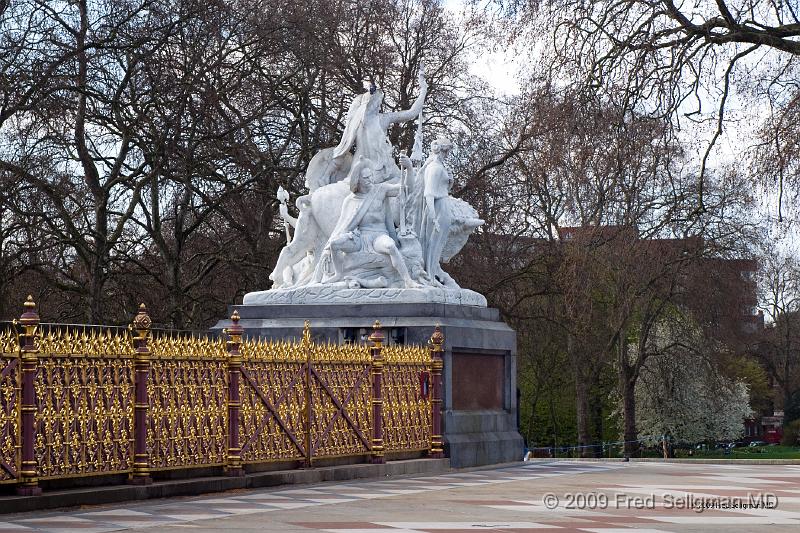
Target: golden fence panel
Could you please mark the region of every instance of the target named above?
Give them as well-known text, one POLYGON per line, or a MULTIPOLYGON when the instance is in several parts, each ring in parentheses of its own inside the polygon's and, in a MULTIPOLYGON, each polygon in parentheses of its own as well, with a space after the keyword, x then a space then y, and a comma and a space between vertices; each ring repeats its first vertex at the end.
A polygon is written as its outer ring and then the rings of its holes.
POLYGON ((125 328, 110 328, 79 326, 57 326, 53 328, 48 328, 45 333, 37 337, 37 345, 41 356, 89 357, 102 358, 129 358, 133 356, 133 348, 132 341, 125 328))
POLYGON ((37 339, 39 364, 34 386, 37 397, 37 408, 35 416, 35 454, 41 478, 49 478, 119 473, 130 471, 132 458, 133 400, 134 371, 133 366, 133 348, 128 335, 111 329, 81 328, 53 328, 37 339))
POLYGON ((370 367, 371 359, 369 348, 364 345, 347 344, 343 345, 311 343, 309 348, 311 352, 312 375, 311 384, 312 412, 311 438, 314 457, 330 457, 365 454, 369 452, 371 447, 372 420, 370 367))
POLYGON ((242 461, 248 463, 304 459, 306 435, 304 425, 303 412, 305 401, 304 374, 305 364, 293 359, 292 353, 287 353, 287 360, 282 362, 274 358, 269 360, 257 360, 249 350, 243 349, 244 359, 240 384, 241 409, 239 422, 242 453, 242 461))
POLYGON ((395 345, 382 348, 385 363, 383 377, 383 438, 385 451, 416 451, 429 449, 431 433, 431 409, 430 394, 423 396, 421 389, 420 377, 423 372, 427 372, 430 364, 430 353, 428 349, 418 346, 405 346, 395 345))
POLYGON ((302 344, 297 342, 248 339, 241 345, 242 361, 242 374, 240 382, 241 409, 239 424, 243 461, 248 463, 302 459, 305 455, 305 442, 306 436, 303 415, 305 399, 304 372, 307 356, 302 344))
POLYGON ((20 411, 21 374, 17 335, 12 325, 0 327, 0 483, 9 483, 16 482, 20 466, 20 436, 21 432, 20 411))
POLYGON ((225 464, 227 449, 227 389, 228 385, 227 356, 223 339, 166 334, 154 337, 150 343, 151 356, 150 375, 147 388, 149 397, 147 444, 152 470, 158 470, 204 466, 216 466, 225 464))

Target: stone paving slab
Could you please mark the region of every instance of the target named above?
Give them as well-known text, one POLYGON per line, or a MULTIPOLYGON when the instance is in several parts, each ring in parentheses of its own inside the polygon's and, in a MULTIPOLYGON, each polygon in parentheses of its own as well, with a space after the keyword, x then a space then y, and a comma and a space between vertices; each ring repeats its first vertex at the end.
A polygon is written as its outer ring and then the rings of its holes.
POLYGON ((477 471, 339 483, 335 482, 299 487, 244 490, 205 496, 82 508, 58 513, 42 512, 3 516, 0 522, 0 533, 11 531, 35 532, 144 530, 171 533, 188 530, 200 532, 225 531, 360 533, 449 533, 482 531, 505 532, 588 532, 605 533, 634 532, 739 531, 800 532, 800 466, 738 465, 699 465, 636 463, 537 462, 477 471), (747 497, 748 493, 777 499, 771 508, 694 508, 674 505, 679 497, 687 501, 723 501, 719 498, 747 497), (567 505, 571 494, 595 498, 594 505, 567 505), (554 506, 549 499, 551 494, 559 500, 554 506), (607 505, 596 504, 602 494, 607 505))
POLYGON ((241 477, 204 477, 157 481, 150 485, 105 485, 58 490, 45 490, 41 496, 28 496, 0 495, 0 514, 41 510, 92 504, 106 504, 129 501, 192 495, 293 484, 303 484, 333 481, 426 473, 435 474, 449 470, 449 459, 437 459, 423 458, 392 461, 382 464, 357 464, 252 473, 241 477))

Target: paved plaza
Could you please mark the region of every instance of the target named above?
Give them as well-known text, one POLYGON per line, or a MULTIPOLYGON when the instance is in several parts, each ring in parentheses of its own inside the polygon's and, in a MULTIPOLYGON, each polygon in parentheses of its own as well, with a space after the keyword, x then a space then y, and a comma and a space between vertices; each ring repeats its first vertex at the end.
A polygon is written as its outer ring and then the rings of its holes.
POLYGON ((537 532, 548 531, 571 532, 786 531, 800 531, 800 465, 781 465, 554 462, 535 462, 506 467, 436 475, 342 482, 237 491, 191 498, 178 498, 24 514, 0 516, 0 533, 41 531, 98 533, 131 529, 172 532, 255 531, 357 533, 454 533, 464 531, 537 532))

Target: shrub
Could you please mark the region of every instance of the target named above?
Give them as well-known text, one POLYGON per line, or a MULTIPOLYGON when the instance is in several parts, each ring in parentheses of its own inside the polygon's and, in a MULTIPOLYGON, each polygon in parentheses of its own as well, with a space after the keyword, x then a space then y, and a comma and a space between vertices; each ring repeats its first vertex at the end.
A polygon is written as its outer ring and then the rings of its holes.
POLYGON ((800 441, 800 419, 788 423, 784 427, 784 432, 783 437, 781 443, 786 446, 796 446, 800 441))

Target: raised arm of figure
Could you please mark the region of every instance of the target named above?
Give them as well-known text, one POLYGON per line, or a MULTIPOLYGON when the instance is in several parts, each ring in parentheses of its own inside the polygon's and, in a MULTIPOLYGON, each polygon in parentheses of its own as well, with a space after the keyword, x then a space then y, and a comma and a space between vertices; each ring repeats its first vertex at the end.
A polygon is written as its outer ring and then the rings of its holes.
POLYGON ((399 156, 399 160, 400 166, 404 169, 408 171, 413 171, 413 163, 409 156, 405 154, 401 153, 399 156))
POLYGON ((297 219, 288 214, 288 209, 286 205, 281 203, 279 206, 279 212, 282 219, 294 228, 298 227, 297 226, 297 219))
POLYGON ((405 171, 401 180, 401 186, 405 187, 406 194, 409 194, 415 189, 417 176, 411 160, 407 155, 400 153, 399 159, 400 167, 405 171))
POLYGON ((384 129, 388 129, 391 124, 409 121, 414 119, 419 115, 422 110, 427 93, 428 85, 424 78, 424 74, 420 72, 419 80, 420 92, 411 109, 394 112, 382 113, 380 116, 381 125, 384 129))

